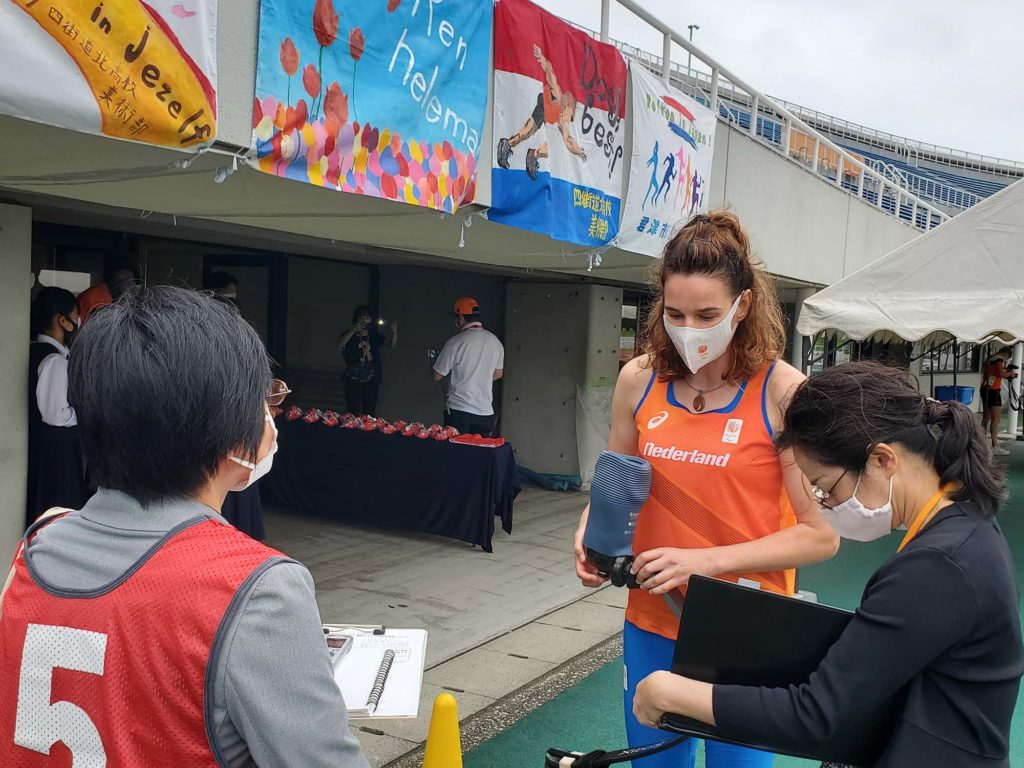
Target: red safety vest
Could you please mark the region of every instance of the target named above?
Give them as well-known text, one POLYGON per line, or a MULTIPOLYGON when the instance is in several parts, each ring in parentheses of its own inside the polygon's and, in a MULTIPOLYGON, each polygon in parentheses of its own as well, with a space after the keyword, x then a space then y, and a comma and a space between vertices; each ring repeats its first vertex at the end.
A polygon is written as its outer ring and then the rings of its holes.
POLYGON ((171 535, 120 581, 94 592, 63 592, 41 582, 29 571, 24 543, 14 559, 15 573, 0 614, 0 766, 8 768, 205 768, 218 766, 207 730, 208 702, 206 678, 217 633, 239 587, 264 566, 284 556, 226 525, 204 518, 171 535))

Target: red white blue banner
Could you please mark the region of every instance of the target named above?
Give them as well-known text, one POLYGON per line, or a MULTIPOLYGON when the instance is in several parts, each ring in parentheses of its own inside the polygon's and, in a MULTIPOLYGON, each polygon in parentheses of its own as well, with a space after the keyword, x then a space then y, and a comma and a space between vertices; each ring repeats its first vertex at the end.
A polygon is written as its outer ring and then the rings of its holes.
POLYGON ((714 113, 645 69, 642 65, 634 63, 630 66, 632 93, 632 148, 628 188, 617 248, 658 257, 673 233, 693 216, 708 211, 711 170, 717 121, 714 113))
POLYGON ((603 44, 526 0, 499 0, 495 6, 494 57, 494 131, 491 220, 548 235, 555 239, 587 246, 605 245, 618 235, 623 174, 628 158, 624 157, 626 87, 627 66, 614 46, 603 44))

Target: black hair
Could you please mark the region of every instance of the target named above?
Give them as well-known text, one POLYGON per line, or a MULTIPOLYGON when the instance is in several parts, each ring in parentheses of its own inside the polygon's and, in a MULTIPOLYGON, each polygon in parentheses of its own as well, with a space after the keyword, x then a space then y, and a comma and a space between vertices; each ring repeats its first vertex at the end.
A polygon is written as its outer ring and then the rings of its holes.
POLYGON ((990 446, 969 408, 960 402, 939 402, 925 397, 919 390, 915 380, 907 371, 867 361, 843 364, 812 375, 797 388, 786 407, 783 431, 775 438, 778 448, 800 448, 824 464, 853 472, 864 471, 871 450, 880 443, 897 444, 932 463, 943 485, 954 486, 948 497, 956 501, 974 501, 985 515, 994 515, 1006 498, 1006 488, 1000 473, 992 465, 990 446))
POLYGON ((216 471, 220 462, 230 454, 254 461, 265 428, 265 399, 271 380, 269 359, 257 332, 232 308, 206 294, 177 287, 159 286, 128 295, 89 319, 76 341, 69 365, 69 402, 75 407, 85 454, 91 475, 101 487, 121 491, 146 504, 165 498, 190 496, 200 489, 216 471))
POLYGON ((68 290, 57 287, 46 287, 39 291, 32 303, 30 329, 33 337, 49 330, 55 317, 64 316, 69 318, 77 306, 77 301, 74 295, 68 290))
POLYGON ((372 319, 373 315, 372 308, 368 305, 359 305, 353 310, 352 321, 354 323, 358 322, 359 318, 364 315, 369 315, 372 319))
POLYGON ((474 313, 467 315, 461 315, 466 323, 473 323, 481 321, 481 317, 480 313, 474 313))
POLYGON ((136 268, 132 265, 124 261, 115 261, 108 264, 103 273, 103 281, 107 284, 108 288, 113 288, 117 273, 122 272, 126 272, 131 273, 133 280, 138 280, 139 274, 136 268))
POLYGON ((222 291, 228 286, 232 284, 238 285, 238 281, 236 277, 230 273, 223 271, 217 271, 209 274, 204 282, 204 288, 208 290, 217 291, 222 291))

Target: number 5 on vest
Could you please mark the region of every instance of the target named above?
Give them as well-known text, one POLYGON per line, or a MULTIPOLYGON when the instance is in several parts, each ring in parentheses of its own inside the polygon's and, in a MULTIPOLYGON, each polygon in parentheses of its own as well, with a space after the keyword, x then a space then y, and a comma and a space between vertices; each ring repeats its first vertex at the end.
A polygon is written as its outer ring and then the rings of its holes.
POLYGON ((51 702, 53 670, 58 668, 98 675, 103 675, 107 634, 59 626, 30 624, 27 630, 21 665, 14 742, 20 746, 48 756, 54 743, 62 741, 72 754, 72 768, 103 768, 107 765, 106 755, 100 735, 95 725, 83 709, 67 701, 51 702))

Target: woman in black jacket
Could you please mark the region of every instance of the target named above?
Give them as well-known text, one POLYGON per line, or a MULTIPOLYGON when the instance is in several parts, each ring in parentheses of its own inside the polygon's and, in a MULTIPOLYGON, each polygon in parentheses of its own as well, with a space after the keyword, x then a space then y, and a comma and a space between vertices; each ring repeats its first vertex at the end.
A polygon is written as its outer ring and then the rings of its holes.
POLYGON ((842 537, 864 541, 879 538, 893 529, 907 529, 901 549, 876 572, 867 585, 854 619, 806 684, 785 689, 707 684, 658 671, 640 684, 633 706, 640 722, 655 724, 666 711, 713 723, 723 735, 781 751, 798 751, 822 742, 850 716, 905 689, 906 697, 887 747, 876 766, 1008 766, 1010 724, 1024 667, 1018 594, 1009 547, 994 517, 1007 492, 991 461, 991 451, 969 408, 959 403, 942 403, 923 397, 908 373, 866 361, 838 366, 811 377, 793 394, 777 444, 791 448, 828 520, 842 537))

